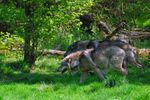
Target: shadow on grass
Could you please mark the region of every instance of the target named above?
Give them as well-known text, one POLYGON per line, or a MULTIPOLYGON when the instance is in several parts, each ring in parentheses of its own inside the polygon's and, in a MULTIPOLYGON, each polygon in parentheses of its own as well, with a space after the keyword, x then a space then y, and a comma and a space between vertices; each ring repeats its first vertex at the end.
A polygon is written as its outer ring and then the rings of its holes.
MULTIPOLYGON (((73 84, 82 85, 79 82, 80 74, 73 75, 67 74, 69 73, 65 74, 55 73, 49 74, 43 73, 39 73, 35 72, 37 73, 23 73, 11 74, 6 77, 8 77, 7 80, 1 81, 0 83, 8 84, 15 83, 33 84, 44 82, 45 83, 61 84, 68 85, 73 84)), ((147 70, 144 75, 140 75, 139 71, 134 71, 134 73, 131 72, 127 77, 127 79, 129 83, 129 84, 144 85, 149 85, 150 83, 150 76, 149 78, 150 72, 150 68, 146 68, 147 70)), ((86 80, 84 85, 91 84, 89 83, 95 82, 99 82, 98 77, 97 79, 96 74, 93 78, 93 76, 89 76, 88 75, 87 80, 86 80)), ((133 68, 132 70, 134 70, 133 68)))
POLYGON ((136 69, 138 68, 130 68, 129 72, 130 71, 131 71, 127 77, 127 78, 129 82, 129 83, 133 84, 142 85, 150 85, 150 67, 145 67, 144 74, 141 74, 139 70, 136 69))
POLYGON ((59 74, 55 73, 57 74, 54 73, 54 74, 34 73, 19 73, 17 74, 13 74, 7 75, 7 76, 6 80, 1 81, 0 83, 8 84, 15 83, 19 83, 32 84, 44 82, 45 83, 51 83, 56 84, 54 83, 59 83, 67 85, 68 83, 68 85, 71 84, 78 84, 79 82, 79 75, 77 74, 78 75, 63 74, 59 74))
MULTIPOLYGON (((56 84, 58 83, 66 85, 75 84, 82 85, 79 83, 80 75, 79 73, 75 75, 68 74, 64 74, 53 72, 51 72, 55 69, 51 68, 50 68, 48 73, 44 72, 40 72, 28 73, 24 72, 16 73, 11 73, 7 75, 1 76, 0 74, 0 83, 4 84, 19 83, 32 84, 44 82, 47 83, 51 83, 56 84)), ((139 73, 141 72, 136 69, 138 68, 132 68, 134 67, 129 68, 129 72, 130 72, 128 76, 127 75, 127 79, 129 83, 130 84, 145 85, 149 85, 150 83, 150 71, 149 62, 146 68, 145 67, 145 71, 144 75, 142 75, 139 73)), ((13 62, 5 63, 5 64, 10 66, 15 70, 20 69, 20 67, 22 67, 24 63, 21 61, 15 61, 17 62, 13 62)), ((93 82, 100 82, 99 79, 98 79, 95 74, 94 78, 93 76, 87 76, 87 78, 84 84, 85 85, 89 84, 93 82)))
MULTIPOLYGON (((49 83, 57 84, 58 83, 67 85, 71 84, 75 84, 82 85, 79 83, 80 75, 79 73, 78 73, 74 75, 72 75, 68 73, 63 74, 55 72, 52 72, 57 69, 51 65, 43 65, 46 66, 47 70, 41 69, 43 70, 39 69, 38 71, 32 72, 30 73, 24 70, 25 68, 26 70, 26 64, 21 60, 11 60, 13 61, 5 62, 0 62, 4 65, 3 66, 6 70, 6 72, 4 73, 0 73, 0 84, 9 84, 18 83, 31 84, 42 83, 40 82, 49 83), (8 74, 5 74, 6 73, 8 74)), ((87 84, 92 83, 94 81, 99 81, 98 79, 94 77, 90 77, 88 76, 86 81, 84 85, 87 84)))
POLYGON ((129 70, 130 72, 127 78, 129 81, 129 83, 133 84, 144 85, 142 84, 150 85, 150 59, 142 59, 142 63, 144 64, 144 74, 142 75, 141 76, 140 72, 136 67, 130 66, 131 68, 129 70))

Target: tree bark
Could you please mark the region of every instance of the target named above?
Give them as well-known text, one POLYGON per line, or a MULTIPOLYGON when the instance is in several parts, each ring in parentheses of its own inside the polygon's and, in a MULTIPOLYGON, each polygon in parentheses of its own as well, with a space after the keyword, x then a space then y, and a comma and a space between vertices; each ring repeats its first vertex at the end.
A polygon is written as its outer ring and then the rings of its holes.
POLYGON ((145 48, 141 49, 136 48, 135 52, 138 56, 143 57, 147 57, 145 56, 150 57, 150 49, 143 49, 145 48))
POLYGON ((127 35, 130 39, 139 39, 150 38, 150 32, 140 31, 133 31, 125 30, 121 30, 120 33, 123 34, 127 35))
POLYGON ((29 64, 30 69, 34 63, 36 59, 36 55, 34 53, 33 47, 31 45, 31 36, 26 34, 25 38, 23 39, 25 40, 24 45, 24 63, 25 61, 28 65, 29 64))
POLYGON ((36 44, 37 41, 35 41, 36 36, 35 33, 35 27, 34 23, 35 25, 34 21, 32 21, 33 16, 34 18, 34 13, 35 7, 34 2, 29 2, 27 1, 24 6, 25 12, 25 16, 26 14, 27 19, 25 27, 24 42, 25 40, 24 45, 24 61, 28 64, 29 64, 30 69, 35 62, 36 58, 35 52, 35 49, 37 45, 36 44))
POLYGON ((49 55, 47 54, 56 55, 64 55, 65 51, 55 50, 46 50, 42 52, 42 56, 49 55))

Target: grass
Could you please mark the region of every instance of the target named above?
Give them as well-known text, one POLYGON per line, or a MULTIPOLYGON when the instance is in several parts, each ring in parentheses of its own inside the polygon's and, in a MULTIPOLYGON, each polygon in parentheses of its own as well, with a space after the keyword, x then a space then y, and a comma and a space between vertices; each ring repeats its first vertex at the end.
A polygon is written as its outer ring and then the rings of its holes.
POLYGON ((0 100, 149 100, 150 98, 150 76, 149 78, 150 72, 150 62, 148 61, 144 61, 145 66, 146 66, 144 76, 140 75, 140 71, 136 68, 132 66, 129 66, 129 74, 126 79, 121 75, 115 72, 112 72, 108 73, 108 79, 115 79, 116 81, 116 86, 111 88, 107 87, 105 87, 105 82, 100 82, 96 76, 96 75, 92 76, 88 76, 87 80, 86 80, 85 84, 79 84, 79 82, 80 74, 78 73, 74 75, 72 75, 68 73, 63 74, 57 73, 56 74, 55 69, 59 66, 60 58, 54 57, 50 57, 46 58, 40 58, 37 62, 36 60, 35 69, 33 70, 29 73, 21 71, 15 70, 14 69, 14 64, 16 64, 17 68, 22 66, 23 64, 18 64, 17 61, 21 63, 20 60, 16 60, 15 58, 8 59, 1 61, 3 66, 11 68, 13 65, 13 71, 10 72, 12 73, 6 74, 6 73, 1 75, 0 80, 0 100))

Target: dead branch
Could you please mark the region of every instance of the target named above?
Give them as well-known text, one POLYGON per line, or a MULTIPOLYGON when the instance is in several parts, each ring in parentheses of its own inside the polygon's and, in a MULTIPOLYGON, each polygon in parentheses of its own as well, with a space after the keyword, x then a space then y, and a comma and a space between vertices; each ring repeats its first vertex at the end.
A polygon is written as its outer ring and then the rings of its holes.
POLYGON ((124 22, 123 22, 119 23, 119 24, 115 30, 113 31, 112 32, 112 33, 107 36, 106 39, 110 39, 122 30, 126 25, 126 23, 124 22))
POLYGON ((44 56, 49 55, 47 54, 54 55, 64 55, 65 51, 57 50, 44 50, 41 55, 44 56))
POLYGON ((57 50, 39 50, 38 49, 37 54, 36 60, 40 59, 41 56, 53 55, 62 56, 64 55, 65 51, 57 50))
POLYGON ((97 23, 97 27, 98 27, 100 31, 101 29, 104 33, 104 36, 106 36, 111 33, 111 31, 107 24, 104 22, 100 21, 97 23))
POLYGON ((106 39, 110 39, 115 36, 116 39, 117 37, 117 33, 119 37, 119 34, 122 34, 127 36, 129 40, 130 39, 145 39, 148 38, 146 39, 150 38, 150 32, 148 31, 143 31, 140 29, 138 29, 134 30, 136 29, 130 30, 122 30, 125 28, 126 24, 125 22, 122 22, 118 24, 115 30, 111 32, 110 27, 109 29, 108 25, 104 22, 101 21, 97 23, 97 27, 100 28, 98 29, 103 31, 103 37, 106 39))
POLYGON ((125 34, 126 35, 131 39, 141 39, 150 38, 150 32, 140 31, 132 31, 126 30, 122 30, 121 29, 120 34, 125 34))
POLYGON ((146 48, 138 49, 140 48, 135 48, 135 50, 134 50, 137 55, 141 57, 146 57, 146 56, 150 57, 150 49, 144 49, 146 48))

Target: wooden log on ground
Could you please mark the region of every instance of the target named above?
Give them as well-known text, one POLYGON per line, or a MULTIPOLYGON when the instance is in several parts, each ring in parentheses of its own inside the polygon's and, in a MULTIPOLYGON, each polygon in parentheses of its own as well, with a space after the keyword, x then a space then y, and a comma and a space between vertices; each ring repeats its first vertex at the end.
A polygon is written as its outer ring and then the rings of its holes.
POLYGON ((57 50, 46 50, 42 51, 42 54, 40 55, 45 56, 49 54, 52 55, 64 55, 65 51, 57 50))
POLYGON ((121 29, 120 34, 125 34, 126 35, 131 39, 142 39, 149 38, 150 40, 150 32, 140 31, 132 31, 126 30, 122 30, 121 29))
POLYGON ((130 30, 124 30, 124 29, 126 25, 126 23, 124 22, 119 23, 119 25, 115 28, 116 29, 112 31, 105 22, 101 22, 101 20, 97 25, 97 26, 99 29, 99 30, 103 31, 103 37, 106 39, 117 38, 117 34, 119 36, 121 34, 125 35, 130 39, 150 39, 150 31, 142 31, 142 29, 134 30, 136 29, 130 30))
POLYGON ((144 49, 146 48, 138 49, 140 48, 135 48, 135 52, 138 56, 143 57, 147 57, 145 56, 150 57, 150 49, 144 49))
POLYGON ((36 60, 40 59, 41 56, 54 55, 59 56, 63 56, 65 52, 66 51, 57 50, 53 50, 49 49, 51 50, 38 50, 37 53, 36 60))

